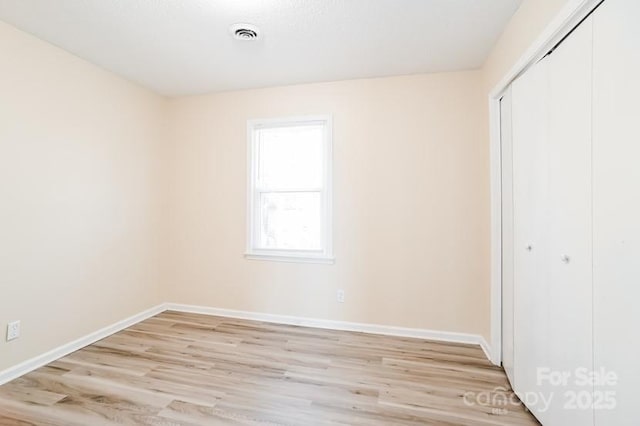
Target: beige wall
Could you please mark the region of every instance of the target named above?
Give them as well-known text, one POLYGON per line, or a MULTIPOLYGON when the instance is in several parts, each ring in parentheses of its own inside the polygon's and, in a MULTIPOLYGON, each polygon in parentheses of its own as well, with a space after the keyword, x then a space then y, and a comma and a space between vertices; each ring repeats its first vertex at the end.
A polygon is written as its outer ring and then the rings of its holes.
POLYGON ((525 0, 510 21, 485 62, 482 70, 487 94, 507 73, 563 7, 567 4, 568 0, 525 0))
POLYGON ((160 196, 158 181, 165 102, 159 97, 31 36, 0 22, 0 249, 0 370, 94 331, 159 303, 157 232, 160 196), (22 320, 22 338, 6 343, 4 336, 6 322, 16 319, 22 320))
POLYGON ((317 84, 235 92, 180 99, 172 102, 175 178, 172 196, 175 204, 171 258, 173 270, 166 285, 168 300, 233 309, 481 334, 490 338, 490 280, 489 146, 487 98, 490 89, 503 77, 556 14, 567 0, 525 0, 497 43, 481 71, 438 74, 317 84), (244 260, 242 254, 245 248, 246 119, 306 114, 334 113, 334 225, 336 262, 334 266, 289 264, 244 260), (338 288, 346 289, 346 303, 336 304, 335 293, 338 288))
POLYGON ((0 339, 0 370, 77 338, 165 300, 241 310, 481 334, 489 339, 489 176, 487 95, 567 0, 525 0, 482 68, 477 71, 349 81, 233 92, 167 101, 52 46, 0 23, 0 200, 0 326, 13 319, 22 319, 23 337, 9 344, 0 339), (246 119, 332 112, 334 119, 334 206, 335 266, 245 261, 246 119), (337 288, 346 289, 346 303, 338 304, 335 298, 337 288))
POLYGON ((173 244, 174 272, 166 289, 169 301, 269 313, 451 331, 488 334, 488 265, 487 239, 488 207, 485 173, 488 152, 481 139, 482 119, 481 73, 473 71, 316 84, 234 92, 173 100, 172 105, 175 170, 173 244), (246 229, 246 123, 247 119, 333 113, 334 137, 334 265, 313 265, 244 260, 246 229), (346 290, 346 303, 336 303, 336 289, 346 290))

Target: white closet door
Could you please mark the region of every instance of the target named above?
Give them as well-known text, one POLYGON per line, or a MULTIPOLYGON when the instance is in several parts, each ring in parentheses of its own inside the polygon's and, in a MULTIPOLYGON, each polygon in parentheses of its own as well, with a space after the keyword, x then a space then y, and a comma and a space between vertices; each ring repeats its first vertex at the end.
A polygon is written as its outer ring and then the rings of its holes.
MULTIPOLYGON (((545 58, 512 83, 513 186, 514 232, 513 260, 514 264, 514 379, 512 383, 515 391, 521 394, 526 393, 548 394, 550 390, 539 384, 536 375, 538 366, 549 365, 547 350, 548 309, 549 293, 544 267, 546 202, 547 194, 547 149, 548 133, 547 128, 548 106, 548 62, 545 58)), ((540 420, 545 421, 544 405, 529 399, 528 407, 540 420)))
POLYGON ((548 332, 549 364, 539 366, 552 372, 566 375, 566 383, 553 383, 550 375, 548 382, 552 387, 553 396, 545 425, 554 426, 594 424, 591 403, 593 386, 581 382, 579 368, 586 373, 593 371, 592 322, 593 289, 592 285, 591 154, 592 56, 592 21, 590 17, 577 27, 549 56, 549 199, 547 268, 550 292, 548 301, 549 325, 548 332))
POLYGON ((513 264, 513 174, 512 134, 511 99, 511 89, 508 89, 500 102, 501 130, 501 143, 502 209, 501 221, 502 225, 502 340, 502 365, 511 383, 513 383, 514 354, 513 349, 514 301, 513 264))
POLYGON ((640 425, 640 411, 638 407, 638 396, 640 392, 640 339, 637 334, 640 323, 640 59, 640 0, 606 0, 594 14, 594 46, 593 160, 594 254, 594 338, 596 370, 617 374, 617 385, 596 386, 595 393, 596 410, 595 415, 597 426, 640 425), (612 399, 617 405, 611 410, 612 399))

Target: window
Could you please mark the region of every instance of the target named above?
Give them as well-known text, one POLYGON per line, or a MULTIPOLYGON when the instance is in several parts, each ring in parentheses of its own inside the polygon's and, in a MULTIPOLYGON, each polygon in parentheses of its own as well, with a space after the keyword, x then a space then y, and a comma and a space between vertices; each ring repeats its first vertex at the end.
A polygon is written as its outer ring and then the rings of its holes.
POLYGON ((248 161, 249 177, 248 200, 248 227, 247 258, 322 263, 332 263, 331 202, 331 119, 328 115, 269 120, 252 120, 248 122, 248 161))

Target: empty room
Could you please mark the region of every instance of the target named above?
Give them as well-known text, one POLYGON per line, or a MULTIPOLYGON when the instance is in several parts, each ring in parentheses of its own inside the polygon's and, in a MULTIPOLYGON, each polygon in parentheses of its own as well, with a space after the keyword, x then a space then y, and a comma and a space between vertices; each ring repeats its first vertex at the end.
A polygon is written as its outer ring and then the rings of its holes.
POLYGON ((0 425, 92 426, 97 425, 461 425, 640 426, 640 344, 636 335, 640 311, 640 0, 0 0, 0 425))

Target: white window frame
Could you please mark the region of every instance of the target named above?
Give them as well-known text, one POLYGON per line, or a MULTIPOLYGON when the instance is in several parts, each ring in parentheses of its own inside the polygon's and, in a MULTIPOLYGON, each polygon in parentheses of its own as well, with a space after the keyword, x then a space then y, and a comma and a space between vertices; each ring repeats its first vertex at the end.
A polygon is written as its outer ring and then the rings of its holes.
MULTIPOLYGON (((312 116, 304 116, 247 120, 247 187, 247 246, 245 255, 246 259, 309 263, 321 263, 330 264, 334 263, 332 231, 332 115, 314 115, 312 116), (316 189, 321 193, 322 207, 321 217, 322 235, 321 250, 288 250, 257 248, 256 243, 259 230, 259 197, 261 192, 256 186, 258 158, 257 150, 256 130, 265 128, 288 127, 319 124, 324 125, 323 150, 323 187, 316 189)), ((304 187, 305 191, 310 189, 304 187)))

